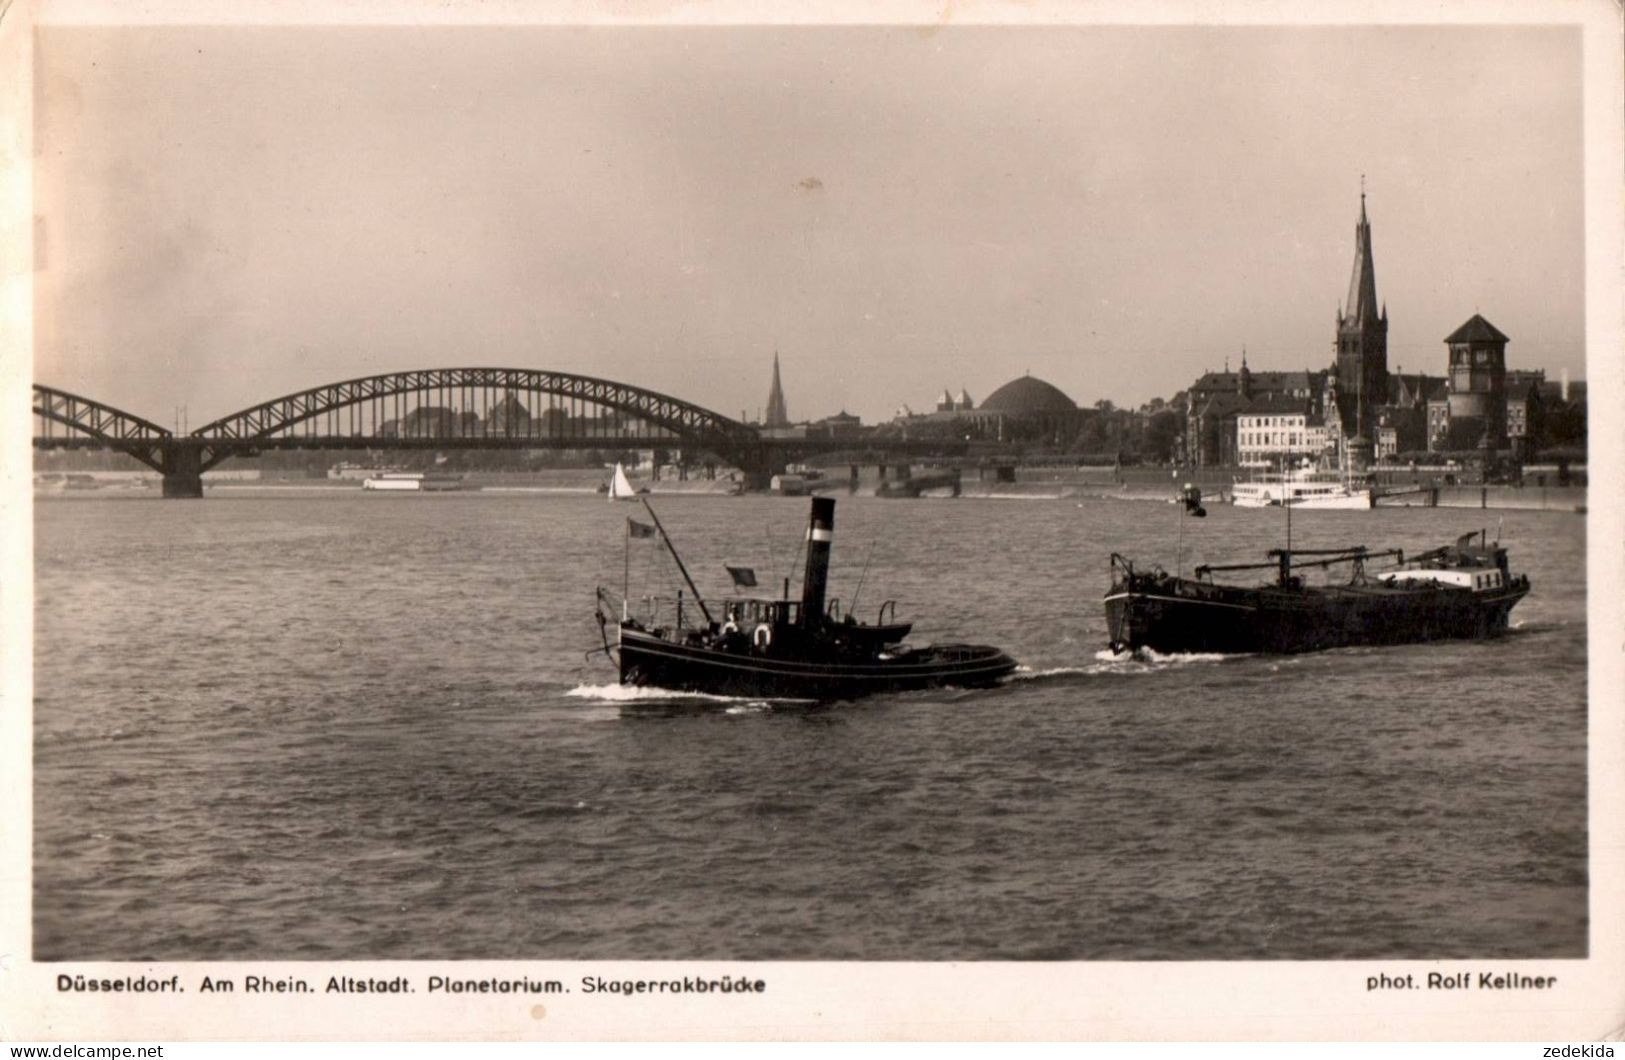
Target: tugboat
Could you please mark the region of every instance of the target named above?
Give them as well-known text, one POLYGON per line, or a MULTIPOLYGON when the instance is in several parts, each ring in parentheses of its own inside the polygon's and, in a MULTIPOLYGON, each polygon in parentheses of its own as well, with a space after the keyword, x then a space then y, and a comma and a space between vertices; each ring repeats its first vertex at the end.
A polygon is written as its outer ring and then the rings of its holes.
POLYGON ((1018 663, 997 647, 954 643, 914 648, 903 643, 913 624, 895 621, 895 601, 882 603, 875 624, 859 622, 850 613, 840 617, 836 602, 826 608, 826 589, 833 534, 835 499, 812 498, 801 600, 783 599, 752 597, 725 600, 716 615, 703 600, 653 510, 645 500, 656 534, 668 549, 693 597, 688 609, 680 592, 669 622, 630 616, 624 597, 617 617, 610 592, 598 588, 598 617, 606 651, 618 657, 621 684, 724 695, 821 700, 847 699, 874 693, 946 686, 983 687, 994 685, 1014 671, 1018 663), (612 620, 618 635, 613 646, 607 633, 612 620))
POLYGON ((1505 549, 1482 531, 1463 535, 1453 544, 1415 555, 1408 564, 1401 549, 1372 552, 1363 547, 1314 550, 1271 549, 1267 563, 1195 567, 1192 578, 1171 575, 1157 567, 1141 570, 1117 553, 1111 555, 1112 584, 1104 599, 1111 649, 1118 652, 1145 649, 1168 653, 1296 653, 1348 646, 1387 645, 1447 639, 1483 639, 1506 631, 1510 610, 1531 590, 1527 576, 1511 574, 1505 549), (1347 583, 1309 586, 1296 569, 1330 568, 1347 564, 1353 569, 1347 583), (1275 581, 1253 587, 1215 582, 1213 574, 1263 569, 1276 570, 1275 581), (1397 568, 1370 575, 1366 563, 1391 556, 1397 568))

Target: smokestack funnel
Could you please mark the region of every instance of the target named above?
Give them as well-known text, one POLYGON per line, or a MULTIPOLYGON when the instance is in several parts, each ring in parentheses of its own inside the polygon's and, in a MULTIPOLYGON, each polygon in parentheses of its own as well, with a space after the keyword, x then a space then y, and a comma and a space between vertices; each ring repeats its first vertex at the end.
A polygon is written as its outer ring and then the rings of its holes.
POLYGON ((1561 368, 1560 381, 1560 396, 1562 401, 1567 402, 1569 399, 1569 373, 1567 367, 1561 368))
POLYGON ((833 535, 834 498, 814 497, 811 503, 811 510, 807 539, 807 553, 802 601, 801 621, 804 628, 812 629, 823 623, 828 572, 833 535))

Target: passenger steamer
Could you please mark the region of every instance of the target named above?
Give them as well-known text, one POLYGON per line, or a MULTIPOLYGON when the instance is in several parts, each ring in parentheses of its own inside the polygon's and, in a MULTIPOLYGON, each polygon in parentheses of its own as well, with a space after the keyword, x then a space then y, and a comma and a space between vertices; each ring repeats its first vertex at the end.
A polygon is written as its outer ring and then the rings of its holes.
POLYGON ((1290 507, 1302 509, 1368 509, 1373 507, 1373 491, 1370 485, 1336 473, 1305 469, 1247 482, 1237 482, 1232 489, 1231 502, 1236 507, 1290 507))
POLYGON ((1507 630, 1510 610, 1531 590, 1528 577, 1510 573, 1505 549, 1481 532, 1462 536, 1454 545, 1432 549, 1405 562, 1401 550, 1369 551, 1363 547, 1328 550, 1271 550, 1269 563, 1196 567, 1193 579, 1167 573, 1159 568, 1136 569, 1132 562, 1114 553, 1111 558, 1113 580, 1104 602, 1112 650, 1150 649, 1159 652, 1230 653, 1293 653, 1356 645, 1386 645, 1446 639, 1491 637, 1507 630), (1347 583, 1308 586, 1297 569, 1346 566, 1353 568, 1347 583), (1275 581, 1254 587, 1214 582, 1214 573, 1276 569, 1275 581), (1396 569, 1368 574, 1367 562, 1390 557, 1399 565, 1396 569))
POLYGON ((826 588, 833 533, 834 499, 820 496, 812 499, 802 597, 794 600, 751 597, 725 600, 716 615, 701 597, 653 511, 645 502, 662 542, 668 547, 693 597, 686 603, 680 593, 670 623, 630 616, 624 599, 617 619, 610 594, 600 587, 598 614, 606 651, 617 656, 621 683, 702 693, 823 700, 852 698, 873 693, 944 686, 977 687, 994 685, 1016 669, 1016 660, 993 646, 957 644, 911 647, 903 643, 912 625, 895 621, 895 601, 884 602, 873 624, 856 621, 850 613, 842 617, 833 603, 826 607, 826 588), (616 623, 616 640, 611 644, 607 627, 616 623))
POLYGON ((383 471, 364 479, 362 485, 364 490, 391 492, 444 492, 464 489, 463 477, 459 475, 431 472, 383 471))

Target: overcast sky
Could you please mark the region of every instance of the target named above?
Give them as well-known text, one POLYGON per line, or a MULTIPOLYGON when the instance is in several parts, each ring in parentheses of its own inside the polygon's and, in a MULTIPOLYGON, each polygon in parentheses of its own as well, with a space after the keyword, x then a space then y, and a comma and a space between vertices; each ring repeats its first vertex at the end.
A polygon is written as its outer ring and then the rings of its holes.
POLYGON ((1389 367, 1443 374, 1444 336, 1477 310, 1510 336, 1510 365, 1584 374, 1582 159, 1579 31, 1541 28, 215 28, 50 28, 37 38, 37 379, 169 424, 179 403, 195 425, 277 395, 361 375, 410 368, 490 365, 568 370, 646 386, 734 415, 762 408, 776 349, 793 419, 851 410, 870 422, 964 385, 975 399, 1028 370, 1085 404, 1166 397, 1245 348, 1254 369, 1323 368, 1331 362, 1336 309, 1347 288, 1364 173, 1379 289, 1391 316, 1389 367))

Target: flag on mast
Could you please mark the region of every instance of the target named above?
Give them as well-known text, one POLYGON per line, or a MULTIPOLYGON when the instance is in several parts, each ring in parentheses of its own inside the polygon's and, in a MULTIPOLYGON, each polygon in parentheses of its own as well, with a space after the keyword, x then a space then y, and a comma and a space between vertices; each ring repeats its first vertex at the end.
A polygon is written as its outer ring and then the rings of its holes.
POLYGON ((652 538, 656 536, 656 528, 651 525, 642 523, 629 517, 627 521, 627 538, 652 538))

